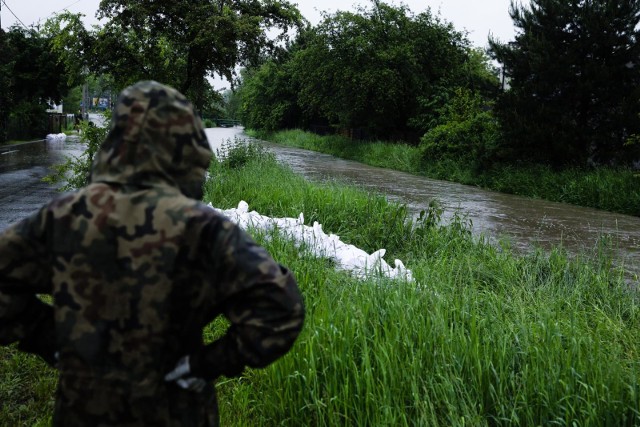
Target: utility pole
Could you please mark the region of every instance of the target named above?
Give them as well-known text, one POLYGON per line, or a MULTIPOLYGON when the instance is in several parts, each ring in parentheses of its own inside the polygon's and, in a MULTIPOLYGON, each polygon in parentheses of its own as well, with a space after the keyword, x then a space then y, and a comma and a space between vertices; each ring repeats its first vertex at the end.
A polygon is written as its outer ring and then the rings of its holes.
POLYGON ((88 108, 89 102, 88 87, 88 83, 85 82, 83 86, 82 105, 82 112, 83 120, 88 120, 88 108))

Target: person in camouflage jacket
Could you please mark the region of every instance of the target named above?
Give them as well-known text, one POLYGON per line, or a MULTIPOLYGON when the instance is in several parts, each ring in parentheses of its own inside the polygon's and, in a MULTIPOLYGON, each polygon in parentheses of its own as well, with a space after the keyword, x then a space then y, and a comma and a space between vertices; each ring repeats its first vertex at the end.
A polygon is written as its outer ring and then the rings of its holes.
POLYGON ((301 330, 304 316, 303 302, 292 273, 274 261, 268 253, 228 219, 201 203, 202 187, 212 154, 199 118, 186 98, 174 89, 155 82, 141 82, 123 90, 115 108, 110 132, 95 158, 89 185, 76 192, 59 196, 31 216, 15 224, 0 235, 0 345, 16 343, 19 349, 38 355, 60 371, 53 421, 58 426, 211 426, 219 424, 213 380, 222 375, 232 377, 241 374, 245 367, 264 367, 288 352, 301 330), (205 345, 202 329, 220 314, 227 318, 230 326, 222 337, 205 345), (38 294, 51 294, 53 305, 44 303, 38 294))

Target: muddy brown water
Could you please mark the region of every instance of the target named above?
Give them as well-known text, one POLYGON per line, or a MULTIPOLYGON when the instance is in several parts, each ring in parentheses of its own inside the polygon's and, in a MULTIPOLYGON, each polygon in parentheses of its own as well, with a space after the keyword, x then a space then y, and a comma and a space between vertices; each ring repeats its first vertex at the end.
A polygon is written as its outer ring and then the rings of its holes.
MULTIPOLYGON (((456 213, 470 221, 474 234, 482 235, 494 241, 499 239, 510 242, 517 250, 526 251, 538 246, 548 250, 562 245, 569 253, 591 255, 597 252, 603 241, 608 241, 612 246, 616 264, 624 267, 630 274, 630 280, 637 282, 640 274, 640 218, 636 217, 566 204, 532 199, 484 190, 471 186, 430 179, 392 170, 374 167, 320 153, 273 144, 261 140, 263 145, 273 152, 279 160, 287 164, 296 172, 311 180, 323 182, 333 180, 359 186, 364 189, 386 195, 389 199, 406 204, 412 214, 416 217, 435 198, 444 210, 443 221, 449 221, 456 213)), ((237 127, 228 129, 211 129, 207 131, 211 145, 218 149, 222 141, 248 137, 242 134, 242 128, 237 127)))

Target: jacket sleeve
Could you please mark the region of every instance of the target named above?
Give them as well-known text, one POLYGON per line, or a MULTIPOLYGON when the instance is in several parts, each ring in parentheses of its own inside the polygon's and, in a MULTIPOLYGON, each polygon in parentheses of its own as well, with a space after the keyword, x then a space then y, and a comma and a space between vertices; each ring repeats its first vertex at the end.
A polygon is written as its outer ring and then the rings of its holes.
POLYGON ((211 249, 215 252, 225 254, 218 268, 217 275, 220 280, 221 292, 226 296, 221 303, 221 310, 231 323, 225 335, 202 349, 192 360, 194 373, 208 379, 214 379, 221 375, 232 377, 241 374, 245 367, 265 367, 288 352, 302 329, 304 318, 304 308, 301 294, 292 273, 272 259, 265 249, 259 246, 241 229, 228 222, 224 225, 227 229, 226 238, 222 241, 216 239, 221 247, 211 249))
POLYGON ((55 330, 52 306, 43 302, 37 294, 51 294, 50 281, 50 268, 46 251, 44 227, 45 213, 44 209, 38 213, 10 227, 0 235, 0 345, 7 345, 17 342, 20 350, 39 355, 50 364, 54 364, 55 342, 55 330))

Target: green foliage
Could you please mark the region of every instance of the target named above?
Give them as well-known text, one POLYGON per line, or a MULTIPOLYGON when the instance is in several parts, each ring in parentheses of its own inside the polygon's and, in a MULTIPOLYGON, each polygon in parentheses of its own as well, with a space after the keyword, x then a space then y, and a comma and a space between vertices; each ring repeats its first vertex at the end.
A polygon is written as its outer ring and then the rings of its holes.
POLYGON ((466 87, 474 92, 479 94, 488 99, 494 99, 499 89, 500 83, 498 78, 499 72, 498 68, 491 63, 491 59, 484 49, 476 48, 472 48, 467 51, 468 55, 463 65, 462 73, 466 76, 468 83, 466 87))
POLYGON ((76 86, 71 88, 67 94, 63 99, 63 112, 70 114, 76 114, 80 108, 82 100, 82 86, 76 86))
POLYGON ((45 21, 43 32, 51 41, 51 50, 56 53, 58 57, 57 63, 66 70, 67 79, 67 83, 70 88, 84 83, 87 73, 88 57, 92 55, 92 42, 93 32, 85 28, 82 19, 84 15, 80 14, 74 14, 67 11, 45 21))
POLYGON ((245 126, 266 131, 272 131, 296 126, 300 120, 300 109, 297 105, 297 87, 294 81, 290 70, 292 63, 286 63, 281 65, 270 59, 257 69, 243 72, 243 84, 239 87, 238 95, 240 99, 239 114, 245 126))
POLYGON ((66 157, 66 161, 61 164, 53 166, 53 173, 43 178, 43 181, 53 184, 65 182, 59 189, 61 191, 67 191, 79 189, 89 184, 94 155, 99 149, 106 137, 110 127, 110 112, 104 112, 104 127, 95 126, 92 122, 82 121, 80 127, 80 142, 86 144, 86 149, 81 155, 77 156, 66 157))
POLYGON ((22 353, 13 346, 8 347, 0 347, 0 426, 39 426, 43 427, 51 425, 51 415, 53 411, 53 399, 57 382, 57 371, 52 369, 38 357, 22 353))
MULTIPOLYGON (((424 214, 421 232, 411 233, 401 207, 381 197, 335 183, 331 185, 312 185, 266 156, 256 153, 240 168, 222 166, 222 159, 213 162, 205 200, 220 208, 235 207, 240 200, 248 200, 250 207, 270 216, 295 216, 302 211, 308 221, 319 220, 326 232, 339 234, 342 240, 368 248, 395 247, 390 256, 396 255, 413 271, 417 283, 390 282, 382 278, 360 281, 336 270, 328 261, 312 257, 278 236, 251 231, 274 257, 293 271, 303 293, 307 314, 304 330, 290 353, 266 369, 247 370, 239 379, 220 379, 217 385, 223 426, 330 426, 343 425, 386 426, 441 425, 462 426, 527 425, 634 426, 640 424, 640 299, 630 290, 619 271, 610 268, 606 237, 593 255, 585 254, 570 258, 561 249, 518 256, 505 244, 498 248, 481 239, 472 238, 463 220, 446 227, 437 222, 438 209, 424 214)), ((42 425, 50 421, 56 374, 34 358, 15 351, 11 346, 0 348, 0 425, 42 425)), ((209 343, 229 326, 222 318, 205 330, 204 339, 209 343)))
POLYGON ((514 42, 503 44, 494 40, 490 42, 492 56, 502 63, 511 88, 501 96, 496 106, 497 115, 505 133, 505 141, 516 158, 544 162, 556 165, 618 162, 623 163, 637 159, 638 151, 624 145, 630 134, 637 133, 640 128, 640 120, 637 116, 640 97, 640 69, 637 65, 640 54, 640 3, 635 1, 615 2, 604 0, 569 2, 561 0, 533 0, 529 7, 512 1, 510 14, 519 31, 514 42))
POLYGON ((354 141, 345 136, 337 135, 329 135, 323 136, 299 130, 291 130, 261 135, 262 139, 267 139, 280 144, 308 149, 334 155, 338 157, 361 161, 371 165, 414 173, 418 172, 419 158, 416 147, 407 144, 378 141, 354 141))
POLYGON ((427 130, 455 87, 466 87, 490 97, 498 85, 485 55, 477 49, 472 49, 465 35, 429 11, 414 15, 405 5, 395 6, 373 0, 369 8, 360 8, 355 12, 339 12, 325 15, 323 21, 315 27, 308 27, 288 49, 285 55, 278 56, 243 75, 241 90, 244 123, 249 127, 270 131, 279 129, 317 125, 336 130, 354 129, 364 137, 416 141, 418 135, 427 130))
POLYGON ((237 90, 226 90, 222 93, 224 104, 223 103, 224 111, 224 117, 234 120, 240 120, 241 115, 240 111, 242 102, 237 90))
POLYGON ((248 143, 246 140, 235 137, 233 141, 229 139, 223 142, 220 149, 216 150, 216 156, 219 167, 230 169, 241 169, 249 163, 267 158, 274 160, 273 154, 268 152, 260 145, 256 143, 248 143))
POLYGON ((48 104, 34 100, 32 101, 24 100, 11 106, 11 110, 6 120, 6 133, 9 137, 22 140, 26 140, 38 138, 43 138, 47 132, 48 122, 46 110, 48 104))
POLYGON ((569 425, 635 425, 638 421, 638 366, 632 355, 637 351, 638 303, 617 284, 611 292, 605 279, 596 279, 598 273, 581 263, 572 264, 561 254, 518 259, 485 246, 468 244, 463 238, 434 233, 431 259, 415 260, 414 271, 420 272, 422 285, 359 283, 322 267, 319 261, 295 258, 276 244, 268 247, 283 262, 298 272, 309 312, 305 329, 293 352, 265 371, 254 371, 221 393, 224 420, 231 425, 277 425, 315 425, 319 426, 350 425, 410 426, 415 425, 549 425, 555 421, 569 425), (247 393, 245 406, 234 398, 247 393), (259 398, 276 392, 280 399, 259 398))
POLYGON ((640 174, 628 168, 616 168, 604 167, 593 169, 570 168, 560 171, 555 171, 548 167, 537 165, 515 167, 505 166, 487 172, 478 177, 477 184, 497 191, 569 203, 581 206, 587 206, 640 217, 640 174))
POLYGON ((213 89, 206 77, 218 75, 232 81, 235 77, 235 67, 258 62, 265 52, 275 51, 280 43, 288 38, 288 31, 301 23, 302 18, 295 6, 286 1, 272 2, 241 1, 227 2, 216 0, 181 1, 169 0, 156 1, 120 0, 102 0, 97 15, 105 20, 104 26, 87 30, 82 26, 79 15, 66 13, 59 15, 48 23, 48 30, 56 40, 56 48, 67 53, 64 63, 81 75, 85 68, 97 75, 109 74, 114 77, 116 87, 120 89, 139 80, 157 80, 175 87, 187 96, 199 110, 214 111, 221 98, 213 89), (276 35, 267 37, 270 31, 276 35))
MULTIPOLYGON (((633 215, 640 216, 640 174, 636 171, 624 167, 610 168, 570 168, 559 171, 543 165, 494 163, 485 168, 475 159, 469 160, 468 156, 455 157, 449 156, 439 159, 424 156, 424 147, 417 147, 381 141, 371 142, 357 142, 338 135, 322 136, 298 130, 291 130, 269 134, 262 134, 261 138, 286 145, 318 151, 376 166, 394 169, 438 179, 446 180, 512 194, 574 204, 633 215)), ((503 156, 498 152, 497 157, 503 156)))
POLYGON ((29 30, 15 26, 7 32, 0 30, 0 46, 2 53, 2 61, 0 65, 0 144, 9 139, 43 138, 46 133, 46 110, 50 101, 59 102, 67 89, 64 69, 58 65, 58 57, 50 50, 51 40, 34 30, 29 30))
POLYGON ((339 12, 327 18, 308 35, 305 47, 296 56, 296 76, 300 83, 299 103, 304 110, 318 114, 340 128, 366 128, 372 136, 389 137, 396 131, 406 129, 409 120, 422 112, 417 97, 430 97, 442 86, 459 79, 456 74, 464 60, 468 41, 449 24, 441 22, 428 11, 414 17, 405 6, 394 7, 381 2, 375 2, 370 9, 361 9, 359 13, 339 12))
POLYGON ((314 185, 297 176, 289 169, 278 165, 274 156, 259 145, 240 140, 226 143, 210 170, 211 179, 205 185, 205 200, 214 202, 214 206, 224 209, 237 206, 239 200, 245 200, 249 206, 262 214, 274 217, 296 217, 303 211, 307 225, 317 221, 326 229, 340 236, 343 241, 353 244, 371 253, 381 248, 386 248, 389 258, 402 258, 399 249, 404 243, 396 239, 411 239, 433 226, 439 214, 436 207, 426 213, 416 228, 407 219, 408 212, 405 206, 393 205, 382 196, 374 195, 338 184, 314 185))
POLYGON ((489 167, 494 160, 499 160, 499 131, 495 118, 480 96, 466 89, 458 88, 455 92, 455 96, 440 111, 440 118, 441 124, 431 129, 422 137, 420 146, 423 159, 427 161, 450 159, 457 159, 474 165, 478 169, 489 167))
POLYGON ((328 261, 312 258, 273 235, 254 234, 279 261, 294 271, 303 291, 307 313, 306 327, 290 354, 264 370, 250 370, 239 379, 221 381, 219 391, 222 422, 229 425, 402 425, 546 425, 556 423, 570 425, 634 425, 640 422, 640 367, 636 357, 640 340, 640 301, 625 283, 619 271, 610 269, 605 240, 593 263, 587 254, 571 259, 559 249, 516 256, 505 243, 500 249, 472 237, 463 221, 444 227, 433 221, 419 233, 410 234, 402 225, 397 205, 377 202, 377 196, 340 185, 312 185, 271 160, 258 156, 240 169, 213 167, 205 200, 224 208, 238 205, 239 200, 248 200, 250 207, 270 216, 296 216, 300 208, 308 222, 319 220, 326 232, 334 232, 350 243, 377 248, 394 243, 391 257, 398 256, 416 275, 417 283, 390 282, 380 279, 361 282, 335 270, 328 261), (398 222, 382 224, 381 218, 398 218, 398 222))

